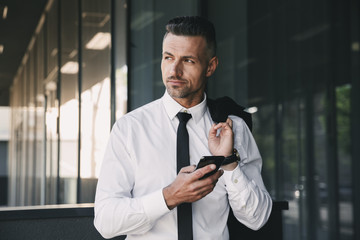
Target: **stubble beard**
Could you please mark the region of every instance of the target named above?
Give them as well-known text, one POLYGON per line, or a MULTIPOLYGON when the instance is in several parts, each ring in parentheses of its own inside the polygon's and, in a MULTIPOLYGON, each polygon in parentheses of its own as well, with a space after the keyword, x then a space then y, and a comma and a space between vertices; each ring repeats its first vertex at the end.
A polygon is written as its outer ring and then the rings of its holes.
POLYGON ((189 96, 190 94, 188 87, 176 87, 166 86, 166 89, 169 95, 173 98, 185 98, 189 96))
MULTIPOLYGON (((170 84, 166 83, 165 86, 168 93, 173 99, 186 99, 191 102, 197 99, 197 98, 201 99, 203 96, 203 94, 200 95, 201 91, 202 93, 204 89, 204 86, 199 88, 200 89, 191 89, 191 87, 186 79, 178 79, 181 80, 186 81, 186 84, 182 86, 173 86, 170 84)), ((167 80, 176 79, 173 77, 171 77, 167 80)))

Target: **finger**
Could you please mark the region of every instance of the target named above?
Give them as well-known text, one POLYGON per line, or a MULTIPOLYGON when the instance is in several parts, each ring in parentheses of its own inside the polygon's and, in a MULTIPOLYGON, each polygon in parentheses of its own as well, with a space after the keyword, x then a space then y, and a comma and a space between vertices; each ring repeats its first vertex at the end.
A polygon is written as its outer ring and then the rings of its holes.
POLYGON ((224 123, 225 122, 220 122, 218 123, 213 125, 214 127, 214 129, 218 129, 222 127, 224 123))
POLYGON ((216 183, 221 176, 223 175, 224 171, 223 169, 219 169, 217 172, 212 175, 208 177, 212 182, 216 183))
POLYGON ((215 129, 218 130, 218 129, 222 129, 223 130, 219 133, 221 134, 231 132, 232 132, 232 130, 231 126, 227 123, 221 123, 221 125, 219 125, 215 126, 215 129))
POLYGON ((193 191, 189 194, 188 195, 190 198, 198 200, 199 199, 203 197, 209 193, 213 190, 216 184, 216 182, 211 181, 207 178, 203 180, 197 180, 193 185, 193 191))
POLYGON ((226 128, 224 129, 228 128, 232 129, 232 120, 228 118, 226 121, 227 122, 223 122, 219 123, 214 126, 214 130, 217 130, 221 128, 226 128))
POLYGON ((200 180, 197 179, 197 180, 193 182, 192 187, 193 191, 187 195, 189 198, 189 202, 193 202, 198 200, 202 198, 211 192, 212 192, 216 185, 220 176, 223 174, 223 170, 219 170, 214 174, 204 179, 200 180))
MULTIPOLYGON (((208 185, 207 184, 216 183, 221 176, 223 175, 224 171, 223 169, 220 169, 213 174, 207 177, 202 179, 203 176, 208 173, 214 171, 215 168, 210 168, 212 169, 208 170, 202 172, 200 171, 196 173, 194 172, 196 177, 193 177, 197 180, 201 179, 200 181, 206 180, 206 181, 204 184, 208 185)), ((216 166, 214 164, 210 164, 212 165, 216 166)), ((206 167, 210 166, 210 165, 206 166, 206 167)))
POLYGON ((233 127, 233 123, 231 119, 229 118, 227 118, 226 122, 230 127, 231 129, 233 127))
POLYGON ((209 133, 209 137, 215 137, 217 132, 215 128, 216 124, 214 123, 211 127, 209 133))
POLYGON ((188 166, 181 168, 180 173, 190 173, 194 171, 196 167, 195 165, 192 165, 188 166))
POLYGON ((217 124, 214 126, 214 131, 215 131, 225 126, 226 123, 222 122, 217 124))
POLYGON ((197 180, 201 178, 206 174, 216 169, 216 165, 214 164, 210 164, 197 170, 193 172, 193 177, 192 175, 193 180, 197 180))
POLYGON ((206 194, 210 193, 215 187, 220 177, 223 175, 224 171, 221 169, 214 174, 208 177, 198 181, 194 183, 194 186, 197 190, 197 192, 202 194, 206 192, 207 192, 206 194))

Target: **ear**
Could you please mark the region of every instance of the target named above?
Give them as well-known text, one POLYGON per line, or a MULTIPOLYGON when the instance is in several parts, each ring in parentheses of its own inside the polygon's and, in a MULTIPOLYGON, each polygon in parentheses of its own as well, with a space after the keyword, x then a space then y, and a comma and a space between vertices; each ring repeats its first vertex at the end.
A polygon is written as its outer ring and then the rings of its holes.
POLYGON ((216 56, 212 58, 209 62, 206 72, 206 77, 210 77, 215 71, 218 65, 218 59, 216 56))

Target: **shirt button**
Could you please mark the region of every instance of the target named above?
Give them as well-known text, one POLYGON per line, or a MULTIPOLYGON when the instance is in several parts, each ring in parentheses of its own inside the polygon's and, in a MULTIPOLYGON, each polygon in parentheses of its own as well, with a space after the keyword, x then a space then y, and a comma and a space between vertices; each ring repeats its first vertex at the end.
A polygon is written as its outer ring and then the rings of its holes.
POLYGON ((233 181, 235 184, 238 183, 238 179, 234 179, 233 181))

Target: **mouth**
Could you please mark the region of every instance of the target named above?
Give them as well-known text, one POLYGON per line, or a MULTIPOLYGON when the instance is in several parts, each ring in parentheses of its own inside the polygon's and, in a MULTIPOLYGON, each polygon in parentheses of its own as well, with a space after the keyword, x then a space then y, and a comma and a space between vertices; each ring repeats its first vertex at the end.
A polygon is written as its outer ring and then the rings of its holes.
POLYGON ((167 79, 167 83, 170 85, 175 86, 182 86, 186 84, 187 82, 186 80, 178 79, 167 79))

